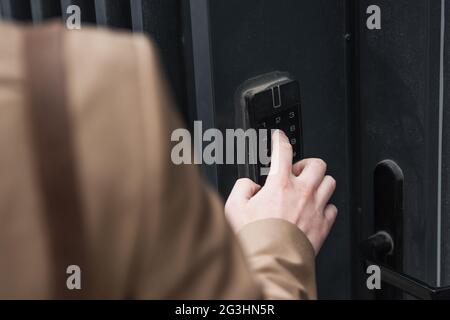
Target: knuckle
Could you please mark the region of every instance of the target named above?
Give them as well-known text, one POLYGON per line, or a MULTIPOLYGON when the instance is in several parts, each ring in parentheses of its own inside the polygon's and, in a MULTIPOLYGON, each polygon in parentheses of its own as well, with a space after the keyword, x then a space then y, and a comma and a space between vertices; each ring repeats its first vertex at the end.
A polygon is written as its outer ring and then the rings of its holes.
POLYGON ((302 195, 306 197, 310 196, 314 193, 315 189, 314 183, 310 180, 306 179, 304 179, 300 181, 300 185, 299 187, 302 192, 302 195))
POLYGON ((325 161, 321 159, 317 158, 315 158, 311 160, 311 164, 312 164, 318 168, 322 170, 326 170, 327 169, 327 165, 325 161))
POLYGON ((237 183, 241 184, 245 184, 251 181, 249 178, 241 178, 237 180, 237 183))
POLYGON ((328 211, 326 216, 328 219, 329 220, 333 221, 336 217, 338 213, 338 209, 337 208, 334 204, 330 204, 327 209, 327 211, 328 211))
POLYGON ((237 180, 236 183, 237 186, 244 186, 251 185, 253 184, 252 180, 251 180, 248 178, 241 178, 237 180))
POLYGON ((337 215, 339 212, 338 208, 333 204, 333 215, 336 216, 337 216, 337 215))
POLYGON ((332 176, 328 176, 328 179, 331 187, 334 189, 336 188, 337 184, 336 180, 332 176))

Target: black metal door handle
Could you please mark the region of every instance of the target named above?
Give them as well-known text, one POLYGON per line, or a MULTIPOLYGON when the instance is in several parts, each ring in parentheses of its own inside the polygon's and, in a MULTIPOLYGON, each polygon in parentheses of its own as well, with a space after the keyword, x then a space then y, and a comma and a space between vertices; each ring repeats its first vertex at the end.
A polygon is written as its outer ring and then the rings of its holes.
POLYGON ((394 251, 394 241, 388 232, 380 231, 365 240, 361 244, 361 251, 367 265, 376 265, 380 267, 381 273, 381 281, 386 283, 410 295, 420 299, 433 300, 439 300, 450 299, 450 286, 444 287, 434 287, 403 273, 398 272, 385 265, 381 261, 385 260, 386 256, 390 254, 394 251))

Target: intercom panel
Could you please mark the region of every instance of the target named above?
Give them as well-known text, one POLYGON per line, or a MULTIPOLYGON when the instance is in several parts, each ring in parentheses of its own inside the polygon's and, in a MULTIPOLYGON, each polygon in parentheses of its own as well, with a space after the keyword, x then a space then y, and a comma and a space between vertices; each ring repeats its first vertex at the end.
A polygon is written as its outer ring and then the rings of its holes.
POLYGON ((270 163, 261 159, 263 153, 270 157, 272 144, 271 137, 273 130, 278 129, 282 130, 288 138, 293 148, 293 162, 297 162, 301 159, 303 154, 302 141, 302 127, 300 89, 299 82, 293 79, 287 73, 275 72, 249 80, 245 83, 238 92, 238 101, 237 105, 240 112, 237 112, 238 116, 238 126, 246 130, 251 129, 256 129, 258 143, 252 146, 247 140, 247 152, 250 156, 247 159, 247 163, 240 166, 240 176, 250 178, 261 185, 264 184, 270 169, 270 163), (252 155, 256 156, 256 164, 251 162, 252 155))

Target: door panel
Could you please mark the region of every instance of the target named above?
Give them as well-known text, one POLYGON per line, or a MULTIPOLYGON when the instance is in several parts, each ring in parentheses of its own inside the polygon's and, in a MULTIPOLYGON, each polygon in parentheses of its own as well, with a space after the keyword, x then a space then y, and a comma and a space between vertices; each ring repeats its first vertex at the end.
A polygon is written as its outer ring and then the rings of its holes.
POLYGON ((31 9, 29 0, 0 0, 0 5, 3 18, 7 20, 26 21, 31 21, 31 9))
POLYGON ((367 21, 374 17, 375 11, 370 8, 374 1, 359 1, 359 46, 360 60, 354 63, 359 63, 360 75, 360 109, 361 156, 362 231, 365 238, 375 231, 373 224, 374 205, 373 198, 373 176, 375 167, 379 162, 387 159, 395 161, 404 173, 403 194, 403 263, 398 270, 434 286, 442 284, 439 263, 441 252, 439 248, 439 210, 441 204, 439 187, 441 178, 440 161, 440 123, 442 119, 440 115, 440 70, 441 32, 441 1, 419 0, 381 0, 377 1, 381 23, 378 29, 368 25, 367 21))
POLYGON ((48 19, 52 18, 61 17, 61 4, 59 0, 30 0, 32 14, 32 18, 34 23, 40 23, 48 19))
POLYGON ((98 24, 103 26, 107 26, 116 28, 131 29, 131 22, 130 5, 129 1, 117 0, 95 0, 95 5, 96 19, 98 24))
MULTIPOLYGON (((346 48, 345 32, 346 2, 325 0, 317 1, 297 1, 227 0, 229 1, 208 1, 209 27, 211 75, 210 81, 212 89, 209 93, 213 103, 210 107, 214 116, 214 125, 221 130, 236 127, 235 116, 235 94, 241 84, 248 79, 273 71, 288 72, 300 82, 302 101, 304 152, 306 157, 321 157, 329 163, 329 173, 336 177, 339 185, 333 200, 340 212, 335 228, 322 250, 318 260, 318 284, 321 298, 350 298, 350 208, 349 185, 350 174, 349 161, 350 156, 347 90, 346 48)), ((217 177, 219 189, 223 196, 227 196, 237 177, 237 167, 233 165, 217 166, 217 177)), ((197 65, 196 70, 205 71, 205 65, 197 65)), ((200 0, 192 0, 191 4, 199 5, 200 0)))
POLYGON ((442 207, 441 211, 442 215, 441 237, 441 268, 442 274, 441 281, 441 285, 446 286, 450 286, 450 84, 450 10, 450 4, 448 1, 444 3, 444 13, 442 22, 444 30, 443 38, 444 42, 441 49, 443 61, 442 83, 441 87, 443 91, 442 97, 443 109, 443 124, 442 167, 442 207))

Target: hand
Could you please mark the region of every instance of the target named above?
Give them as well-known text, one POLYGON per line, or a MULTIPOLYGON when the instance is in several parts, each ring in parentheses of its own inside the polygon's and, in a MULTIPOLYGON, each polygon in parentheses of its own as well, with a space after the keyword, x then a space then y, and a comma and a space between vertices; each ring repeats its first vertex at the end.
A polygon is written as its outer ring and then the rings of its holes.
POLYGON ((305 159, 292 166, 293 151, 288 139, 282 131, 276 130, 272 137, 272 161, 269 175, 263 188, 249 179, 241 179, 237 181, 230 195, 225 207, 227 217, 236 232, 248 224, 260 220, 273 218, 285 220, 294 224, 305 234, 311 243, 317 255, 322 245, 329 233, 337 215, 337 208, 333 205, 328 203, 336 187, 336 181, 330 176, 325 176, 326 170, 326 163, 319 159, 305 159))

